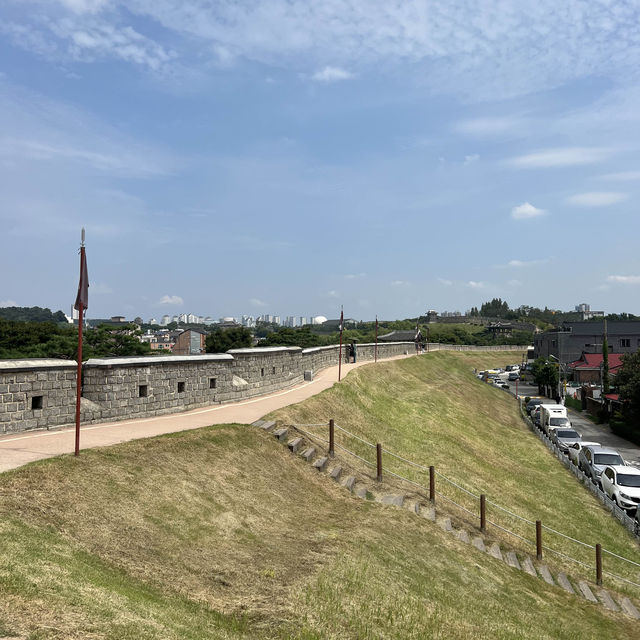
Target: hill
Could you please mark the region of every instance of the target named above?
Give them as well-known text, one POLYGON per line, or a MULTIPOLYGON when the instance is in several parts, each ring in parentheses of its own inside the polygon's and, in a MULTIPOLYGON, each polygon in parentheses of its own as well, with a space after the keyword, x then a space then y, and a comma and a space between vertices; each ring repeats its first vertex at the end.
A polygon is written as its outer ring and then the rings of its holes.
MULTIPOLYGON (((198 639, 203 638, 535 638, 632 637, 638 624, 563 592, 472 549, 410 512, 358 499, 290 453, 269 434, 245 425, 224 425, 134 442, 43 461, 0 476, 0 635, 28 638, 198 639)), ((419 442, 425 433, 413 436, 402 426, 409 410, 424 414, 424 397, 434 395, 434 412, 442 393, 457 397, 441 410, 461 416, 476 398, 493 400, 492 390, 469 377, 467 369, 488 356, 432 354, 428 356, 361 368, 330 390, 287 411, 292 415, 334 414, 346 425, 348 415, 364 431, 368 422, 383 415, 387 435, 393 433, 406 442, 419 442), (427 383, 432 361, 452 367, 427 383), (411 403, 409 390, 428 388, 411 403), (389 393, 398 395, 398 407, 388 401, 389 393), (452 392, 451 381, 458 379, 462 387, 452 392), (370 385, 385 382, 377 395, 370 385)), ((505 404, 497 414, 498 423, 513 418, 512 406, 505 404)))

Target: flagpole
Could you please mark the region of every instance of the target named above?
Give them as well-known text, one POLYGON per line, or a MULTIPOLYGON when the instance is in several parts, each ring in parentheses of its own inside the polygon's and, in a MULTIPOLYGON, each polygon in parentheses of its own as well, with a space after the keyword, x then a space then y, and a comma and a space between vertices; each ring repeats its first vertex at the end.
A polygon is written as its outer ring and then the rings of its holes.
POLYGON ((341 373, 342 353, 342 347, 343 327, 344 323, 343 316, 343 308, 341 307, 340 330, 340 336, 339 359, 339 370, 338 381, 341 382, 341 373))
POLYGON ((378 348, 378 321, 377 316, 376 314, 375 329, 375 341, 374 362, 378 363, 377 362, 378 348))
MULTIPOLYGON (((78 294, 75 307, 79 311, 78 326, 77 374, 76 397, 75 426, 75 444, 74 455, 78 457, 80 449, 80 427, 81 405, 82 383, 82 361, 83 329, 84 311, 86 300, 82 294, 83 284, 87 280, 86 267, 85 244, 85 231, 83 227, 81 234, 80 261, 80 281, 78 294)), ((88 286, 88 281, 85 285, 88 286)))

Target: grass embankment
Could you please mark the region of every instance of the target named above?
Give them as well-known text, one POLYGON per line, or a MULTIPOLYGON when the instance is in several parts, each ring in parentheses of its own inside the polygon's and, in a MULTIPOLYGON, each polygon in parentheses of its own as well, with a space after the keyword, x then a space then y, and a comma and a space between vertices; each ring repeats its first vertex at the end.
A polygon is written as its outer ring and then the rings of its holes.
MULTIPOLYGON (((476 494, 485 493, 488 499, 531 521, 540 520, 545 525, 589 544, 601 543, 603 548, 639 562, 638 544, 551 454, 520 418, 516 402, 512 396, 475 378, 472 368, 483 369, 518 360, 519 353, 438 352, 427 355, 355 370, 340 384, 299 404, 284 408, 272 414, 270 418, 292 423, 318 423, 334 417, 337 424, 371 442, 381 442, 386 449, 426 466, 434 465, 437 471, 476 494)), ((591 565, 595 563, 593 551, 546 531, 543 536, 543 544, 591 565)), ((488 506, 488 518, 530 540, 535 540, 535 527, 488 506)), ((437 489, 475 513, 479 510, 478 501, 437 478, 437 489)), ((640 584, 640 570, 605 554, 605 569, 640 584)), ((385 455, 384 464, 391 470, 428 486, 428 476, 385 455)), ((374 462, 376 453, 338 431, 335 440, 374 462)), ((490 527, 493 534, 524 550, 533 550, 527 544, 490 527)), ((567 571, 591 577, 591 572, 574 564, 566 564, 567 571)), ((639 591, 619 582, 615 587, 637 597, 639 591)), ((457 510, 445 501, 440 501, 443 507, 457 510)), ((548 554, 547 561, 554 563, 554 555, 548 554)), ((460 518, 469 519, 467 515, 459 511, 460 518)))
MULTIPOLYGON (((353 498, 335 483, 292 455, 268 434, 246 426, 224 425, 129 443, 37 463, 0 475, 0 635, 34 639, 106 638, 122 640, 240 638, 536 638, 633 637, 637 623, 569 595, 470 548, 412 513, 353 498)), ((368 385, 364 371, 323 396, 333 410, 353 405, 357 386, 368 385)), ((411 369, 422 378, 424 363, 414 360, 389 364, 388 378, 401 401, 403 384, 396 377, 412 380, 411 369)), ((392 409, 368 394, 363 401, 387 412, 392 409)))

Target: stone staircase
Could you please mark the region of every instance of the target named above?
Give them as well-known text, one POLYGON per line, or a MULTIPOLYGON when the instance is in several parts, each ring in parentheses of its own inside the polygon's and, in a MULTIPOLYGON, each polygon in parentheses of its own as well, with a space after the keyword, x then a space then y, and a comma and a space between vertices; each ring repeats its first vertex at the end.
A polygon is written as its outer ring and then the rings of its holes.
POLYGON ((354 495, 362 499, 373 500, 392 507, 408 509, 417 516, 435 524, 461 542, 467 544, 478 552, 485 553, 518 571, 523 571, 535 578, 543 580, 548 584, 563 589, 567 592, 595 604, 601 605, 610 611, 625 615, 640 620, 640 613, 635 603, 626 596, 612 593, 581 578, 570 577, 564 572, 556 571, 554 575, 548 566, 519 551, 501 548, 500 544, 485 535, 479 535, 476 529, 470 531, 464 527, 454 527, 451 519, 443 510, 437 509, 426 500, 414 495, 383 493, 379 493, 373 480, 360 478, 356 475, 346 475, 346 469, 335 459, 329 458, 321 448, 307 437, 298 433, 294 428, 276 428, 276 423, 259 420, 252 425, 272 434, 278 441, 286 445, 292 453, 301 457, 320 473, 325 473, 332 479, 354 495))

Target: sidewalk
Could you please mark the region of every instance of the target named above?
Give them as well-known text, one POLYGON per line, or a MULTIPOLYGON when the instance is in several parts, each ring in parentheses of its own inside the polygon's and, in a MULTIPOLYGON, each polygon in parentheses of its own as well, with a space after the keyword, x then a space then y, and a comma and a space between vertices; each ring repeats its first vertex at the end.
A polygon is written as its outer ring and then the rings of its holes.
MULTIPOLYGON (((234 403, 199 408, 184 412, 131 420, 81 426, 80 442, 83 449, 114 445, 122 442, 203 427, 208 425, 234 423, 249 424, 279 408, 300 402, 332 386, 338 379, 338 365, 320 371, 314 380, 279 392, 234 403)), ((34 461, 74 452, 75 427, 46 431, 38 431, 9 434, 0 437, 0 473, 34 461)), ((342 364, 342 379, 354 368, 374 363, 370 360, 351 364, 342 364)), ((415 354, 407 356, 402 355, 378 361, 382 362, 410 357, 415 354)))

